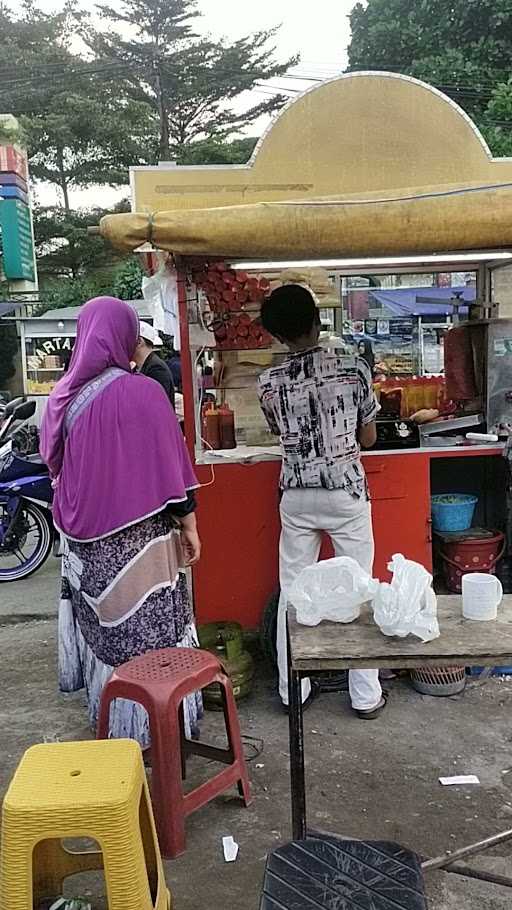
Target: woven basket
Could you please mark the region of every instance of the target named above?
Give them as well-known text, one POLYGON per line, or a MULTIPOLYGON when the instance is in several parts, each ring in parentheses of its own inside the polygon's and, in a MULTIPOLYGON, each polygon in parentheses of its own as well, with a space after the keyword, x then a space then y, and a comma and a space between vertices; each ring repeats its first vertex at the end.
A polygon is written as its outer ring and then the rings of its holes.
POLYGON ((466 671, 464 666, 453 666, 455 667, 434 668, 428 667, 411 670, 411 678, 414 688, 422 694, 433 696, 453 696, 463 691, 466 685, 466 671))

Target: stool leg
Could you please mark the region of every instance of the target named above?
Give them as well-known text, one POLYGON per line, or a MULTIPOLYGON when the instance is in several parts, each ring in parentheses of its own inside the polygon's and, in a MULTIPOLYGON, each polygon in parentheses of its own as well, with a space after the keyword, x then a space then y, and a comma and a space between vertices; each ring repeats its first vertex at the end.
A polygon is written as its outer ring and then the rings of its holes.
POLYGON ((152 893, 156 893, 160 878, 163 878, 163 872, 160 853, 154 821, 149 791, 146 779, 143 786, 139 816, 141 834, 145 857, 147 873, 152 893))
POLYGON ((109 739, 110 714, 110 708, 115 696, 111 692, 108 682, 104 688, 101 696, 97 727, 97 739, 109 739))
POLYGON ((243 749, 237 708, 229 678, 223 674, 220 679, 224 715, 229 746, 229 748, 240 771, 240 777, 238 783, 239 794, 243 798, 245 806, 248 806, 252 800, 251 791, 243 749))
POLYGON ((152 791, 154 814, 161 849, 163 856, 173 858, 185 852, 186 844, 184 801, 181 776, 181 738, 178 708, 171 700, 171 704, 156 704, 150 712, 150 720, 153 762, 152 767, 152 791))
POLYGON ((180 742, 181 758, 182 780, 186 781, 186 772, 187 752, 185 731, 184 710, 183 701, 179 707, 180 742))
POLYGON ((37 895, 33 890, 31 873, 32 861, 32 850, 25 844, 20 848, 17 836, 11 837, 4 832, 2 842, 2 856, 0 862, 0 907, 4 910, 32 910, 34 903, 37 907, 37 895))

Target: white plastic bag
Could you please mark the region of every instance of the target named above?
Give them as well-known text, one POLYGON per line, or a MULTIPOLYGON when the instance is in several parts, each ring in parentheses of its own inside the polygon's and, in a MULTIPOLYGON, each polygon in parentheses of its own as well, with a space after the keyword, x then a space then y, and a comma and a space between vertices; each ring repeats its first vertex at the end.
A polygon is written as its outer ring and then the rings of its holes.
POLYGON ((374 597, 379 584, 368 575, 355 560, 348 557, 339 557, 317 563, 303 570, 296 578, 288 594, 288 601, 296 609, 298 622, 305 625, 314 626, 325 620, 348 623, 358 618, 361 605, 374 597))
POLYGON ((373 600, 374 620, 385 635, 403 637, 411 633, 426 643, 440 636, 440 632, 437 617, 437 599, 432 587, 432 577, 424 567, 417 563, 406 559, 401 553, 393 556, 388 566, 393 575, 391 583, 381 583, 373 600))

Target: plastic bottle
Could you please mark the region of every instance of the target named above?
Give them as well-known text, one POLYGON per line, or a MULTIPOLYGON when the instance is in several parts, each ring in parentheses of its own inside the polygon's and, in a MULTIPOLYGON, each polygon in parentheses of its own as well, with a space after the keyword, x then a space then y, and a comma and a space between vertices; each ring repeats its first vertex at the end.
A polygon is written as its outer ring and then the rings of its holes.
POLYGON ((220 448, 225 449, 231 449, 236 448, 234 413, 225 401, 218 410, 220 439, 220 448))
POLYGON ((438 395, 437 382, 435 377, 427 377, 425 380, 425 408, 431 409, 437 407, 438 395))
POLYGON ((207 447, 216 450, 221 449, 220 423, 219 410, 212 406, 210 406, 205 412, 205 440, 207 447))

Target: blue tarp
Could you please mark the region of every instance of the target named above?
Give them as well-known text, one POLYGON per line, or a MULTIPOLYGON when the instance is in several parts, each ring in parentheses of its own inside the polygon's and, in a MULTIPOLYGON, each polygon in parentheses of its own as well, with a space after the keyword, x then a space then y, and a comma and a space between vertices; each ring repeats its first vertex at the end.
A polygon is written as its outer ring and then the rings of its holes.
MULTIPOLYGON (((476 287, 448 287, 444 288, 432 287, 388 289, 369 289, 369 306, 382 305, 391 316, 444 316, 453 314, 453 307, 449 302, 454 295, 460 296, 467 304, 476 300, 476 287), (426 297, 448 302, 444 305, 424 302, 420 299, 426 297)), ((466 308, 461 308, 462 313, 466 308)))

